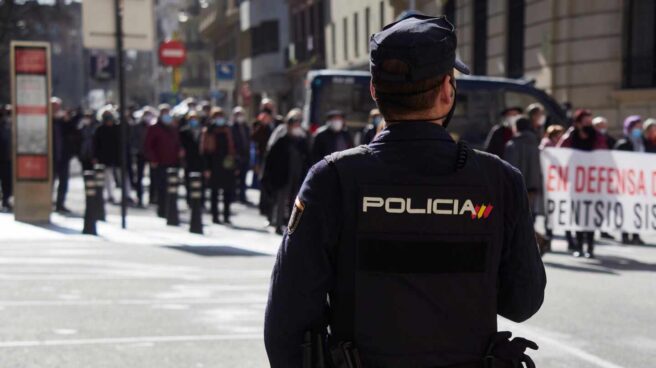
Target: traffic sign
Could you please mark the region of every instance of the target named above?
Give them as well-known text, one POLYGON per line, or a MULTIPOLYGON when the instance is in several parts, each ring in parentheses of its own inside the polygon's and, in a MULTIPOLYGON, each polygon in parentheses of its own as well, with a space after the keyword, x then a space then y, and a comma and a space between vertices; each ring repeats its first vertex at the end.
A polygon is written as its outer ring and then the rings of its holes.
POLYGON ((159 57, 161 65, 177 67, 182 65, 186 58, 186 50, 184 45, 182 42, 175 40, 169 40, 161 43, 159 49, 159 57))
MULTIPOLYGON (((116 49, 116 33, 114 1, 106 0, 83 0, 82 5, 83 39, 84 47, 94 49, 116 49)), ((149 51, 154 50, 154 13, 153 0, 122 0, 123 6, 123 30, 124 48, 149 51)))
POLYGON ((115 57, 102 52, 90 55, 90 65, 91 77, 97 80, 113 80, 115 76, 115 68, 116 64, 115 61, 115 57))
POLYGON ((216 62, 215 67, 216 79, 222 81, 231 81, 235 80, 236 74, 236 67, 234 63, 230 62, 216 62))

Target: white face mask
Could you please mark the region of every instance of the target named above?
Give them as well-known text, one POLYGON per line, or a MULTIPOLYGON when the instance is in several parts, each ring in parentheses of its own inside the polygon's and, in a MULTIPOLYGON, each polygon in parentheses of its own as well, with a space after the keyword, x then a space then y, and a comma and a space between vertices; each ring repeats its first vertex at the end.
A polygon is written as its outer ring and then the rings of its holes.
POLYGON ((505 119, 506 125, 509 127, 514 127, 517 120, 521 118, 521 115, 516 115, 514 116, 510 116, 505 119))
POLYGON ((238 123, 243 123, 247 120, 246 119, 243 115, 240 115, 236 117, 235 120, 238 123))
POLYGON ((546 121, 546 116, 544 115, 543 114, 537 122, 538 126, 541 127, 545 125, 546 121))
POLYGON ((344 124, 343 120, 339 119, 333 119, 329 121, 329 125, 330 129, 336 132, 343 130, 344 124))
POLYGON ((607 128, 599 128, 598 131, 602 134, 606 134, 607 132, 607 128))
POLYGON ((300 127, 295 127, 290 130, 290 134, 295 137, 300 137, 304 136, 304 132, 302 128, 300 127))

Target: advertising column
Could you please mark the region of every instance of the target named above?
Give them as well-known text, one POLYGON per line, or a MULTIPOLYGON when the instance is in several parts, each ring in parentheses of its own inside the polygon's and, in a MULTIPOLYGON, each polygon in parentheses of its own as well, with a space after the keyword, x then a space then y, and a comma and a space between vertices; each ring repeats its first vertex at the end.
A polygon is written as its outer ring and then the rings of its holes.
POLYGON ((48 43, 38 42, 20 42, 12 41, 11 46, 11 72, 13 115, 13 151, 14 167, 13 172, 14 184, 15 220, 33 223, 48 223, 52 207, 52 128, 50 108, 50 47, 48 43))

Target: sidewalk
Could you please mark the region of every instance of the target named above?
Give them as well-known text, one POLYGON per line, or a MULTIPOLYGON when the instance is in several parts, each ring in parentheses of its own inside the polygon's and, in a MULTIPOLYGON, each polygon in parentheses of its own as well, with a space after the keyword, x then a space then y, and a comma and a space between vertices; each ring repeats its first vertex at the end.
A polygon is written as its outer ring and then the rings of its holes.
MULTIPOLYGON (((266 227, 266 221, 259 213, 257 208, 238 204, 232 206, 233 215, 232 219, 233 225, 220 225, 212 224, 209 214, 203 214, 204 235, 189 233, 189 213, 184 199, 179 201, 181 226, 166 226, 166 219, 157 217, 155 207, 142 208, 128 208, 127 229, 121 229, 120 206, 106 204, 107 222, 97 222, 97 236, 81 235, 83 224, 84 202, 82 178, 71 178, 67 205, 73 212, 72 216, 52 213, 50 224, 34 225, 14 221, 14 214, 0 213, 0 241, 18 242, 25 241, 31 242, 56 240, 115 243, 179 247, 198 247, 197 251, 220 251, 224 254, 252 254, 275 255, 281 239, 272 229, 266 227)), ((251 201, 257 200, 259 192, 252 190, 247 193, 251 201)))

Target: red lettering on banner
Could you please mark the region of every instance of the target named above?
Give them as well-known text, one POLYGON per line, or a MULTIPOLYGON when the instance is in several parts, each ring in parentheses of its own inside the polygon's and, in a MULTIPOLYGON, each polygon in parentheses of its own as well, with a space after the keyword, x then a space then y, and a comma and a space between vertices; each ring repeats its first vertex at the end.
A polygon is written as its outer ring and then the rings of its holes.
POLYGON ((624 181, 625 176, 623 171, 621 170, 615 170, 615 171, 617 175, 617 188, 614 194, 625 193, 625 179, 624 181))
POLYGON ((590 193, 595 193, 595 191, 593 187, 593 185, 596 180, 596 174, 597 168, 594 166, 590 166, 592 167, 588 167, 587 184, 587 192, 590 193))
POLYGON ((635 173, 633 169, 629 169, 628 172, 627 176, 628 182, 628 194, 633 195, 635 195, 635 184, 634 180, 635 176, 635 173))
POLYGON ((602 188, 604 184, 606 181, 606 172, 607 168, 602 166, 603 167, 599 167, 598 177, 597 184, 597 193, 601 193, 602 192, 602 188))
POLYGON ((560 188, 564 191, 568 191, 568 184, 569 184, 568 180, 568 176, 569 172, 568 167, 566 167, 560 166, 559 168, 558 166, 559 184, 560 188))
POLYGON ((547 169, 547 183, 546 188, 547 192, 554 192, 555 190, 554 181, 556 180, 555 173, 556 167, 553 165, 549 165, 547 169))
POLYGON ((638 195, 643 194, 641 195, 646 195, 646 193, 645 178, 644 173, 641 169, 639 172, 638 180, 638 184, 637 193, 638 195))
POLYGON ((577 166, 575 170, 575 190, 578 194, 579 193, 585 190, 585 168, 580 166, 577 166))

